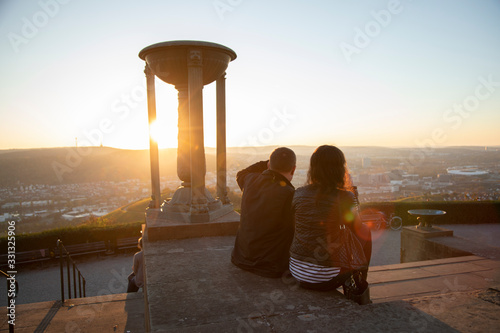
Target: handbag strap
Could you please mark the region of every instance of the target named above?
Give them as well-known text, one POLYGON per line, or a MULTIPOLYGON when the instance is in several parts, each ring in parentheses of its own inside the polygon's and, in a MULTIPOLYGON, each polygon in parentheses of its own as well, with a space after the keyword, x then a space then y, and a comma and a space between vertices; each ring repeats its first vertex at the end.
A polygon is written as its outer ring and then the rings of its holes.
MULTIPOLYGON (((345 224, 344 214, 342 214, 341 206, 342 208, 341 202, 340 195, 341 197, 340 191, 338 191, 337 196, 337 211, 339 220, 339 224, 340 232, 349 232, 349 230, 344 230, 349 227, 345 224)), ((351 261, 352 255, 350 247, 348 244, 343 244, 346 248, 346 250, 349 266, 351 266, 351 261)), ((344 237, 341 239, 345 239, 344 237)))
MULTIPOLYGON (((339 227, 341 233, 353 233, 353 232, 350 228, 350 227, 345 221, 344 215, 342 212, 342 203, 340 197, 341 197, 341 193, 340 190, 337 196, 337 201, 338 209, 337 207, 338 216, 340 223, 339 227)), ((353 255, 352 250, 350 244, 344 244, 346 248, 346 251, 348 263, 352 268, 353 255)), ((350 236, 352 236, 356 238, 355 234, 350 236)), ((343 237, 344 240, 348 238, 343 237)))
POLYGON ((339 222, 340 229, 347 227, 346 223, 345 222, 344 216, 342 213, 341 206, 342 208, 341 198, 340 200, 341 195, 340 191, 338 191, 336 200, 337 202, 337 211, 339 222))

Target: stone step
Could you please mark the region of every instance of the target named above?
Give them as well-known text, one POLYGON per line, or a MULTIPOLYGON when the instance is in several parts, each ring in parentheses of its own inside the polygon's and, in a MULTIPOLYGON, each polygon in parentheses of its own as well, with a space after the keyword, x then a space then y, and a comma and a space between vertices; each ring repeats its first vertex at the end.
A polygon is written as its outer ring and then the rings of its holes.
MULTIPOLYGON (((44 332, 49 333, 72 332, 144 332, 144 295, 142 292, 107 295, 83 298, 68 299, 62 305, 60 301, 52 301, 36 303, 17 305, 15 309, 15 332, 44 332)), ((0 321, 0 332, 9 332, 9 327, 6 314, 6 307, 1 307, 0 311, 2 315, 0 321)))
POLYGON ((384 302, 396 300, 402 300, 417 297, 469 291, 484 289, 500 284, 500 278, 498 274, 500 267, 500 262, 493 260, 476 256, 450 258, 374 267, 370 268, 368 279, 371 286, 370 290, 373 302, 384 302))

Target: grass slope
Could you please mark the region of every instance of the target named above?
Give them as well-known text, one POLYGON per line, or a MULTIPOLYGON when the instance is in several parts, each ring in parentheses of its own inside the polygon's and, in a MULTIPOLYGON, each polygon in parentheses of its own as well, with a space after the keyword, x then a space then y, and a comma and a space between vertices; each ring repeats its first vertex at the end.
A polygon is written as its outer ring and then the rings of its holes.
POLYGON ((108 220, 110 224, 120 224, 127 223, 131 222, 144 221, 146 208, 148 207, 150 201, 149 197, 119 208, 111 212, 103 217, 103 218, 108 220))

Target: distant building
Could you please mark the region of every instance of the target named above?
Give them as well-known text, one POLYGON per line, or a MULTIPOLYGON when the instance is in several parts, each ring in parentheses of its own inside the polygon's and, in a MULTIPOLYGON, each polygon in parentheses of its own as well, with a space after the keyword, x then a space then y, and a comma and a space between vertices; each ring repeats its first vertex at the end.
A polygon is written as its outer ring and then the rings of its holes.
POLYGON ((406 174, 402 176, 404 181, 406 181, 408 185, 417 185, 419 180, 419 175, 417 174, 406 174))
POLYGON ((388 173, 375 173, 377 174, 373 174, 371 178, 373 182, 377 184, 388 183, 390 182, 390 179, 388 173))
POLYGON ((437 177, 438 181, 442 183, 448 183, 452 181, 452 176, 449 174, 438 174, 437 177))
POLYGON ((371 158, 365 158, 367 157, 363 158, 362 159, 362 168, 367 168, 371 167, 371 158))
POLYGON ((389 176, 391 180, 401 180, 403 179, 403 175, 407 173, 403 170, 398 169, 394 169, 390 171, 389 176))
POLYGON ((464 176, 481 176, 488 175, 489 172, 485 170, 481 170, 476 166, 463 166, 459 167, 453 167, 447 168, 447 172, 448 174, 464 176))
POLYGON ((20 205, 20 203, 18 202, 8 202, 10 203, 6 203, 1 206, 2 209, 8 209, 16 207, 19 207, 20 205))
POLYGON ((368 174, 360 174, 358 177, 360 185, 361 184, 369 184, 370 182, 370 175, 368 174))

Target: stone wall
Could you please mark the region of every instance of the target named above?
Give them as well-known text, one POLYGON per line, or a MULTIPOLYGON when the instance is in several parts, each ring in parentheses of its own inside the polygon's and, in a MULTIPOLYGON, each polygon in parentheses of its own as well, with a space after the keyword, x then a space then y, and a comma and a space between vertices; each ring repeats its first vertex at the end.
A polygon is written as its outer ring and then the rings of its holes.
POLYGON ((465 240, 453 237, 453 231, 437 227, 434 227, 430 230, 423 230, 412 226, 410 227, 403 227, 401 234, 401 263, 438 259, 471 255, 471 252, 466 251, 465 240))

